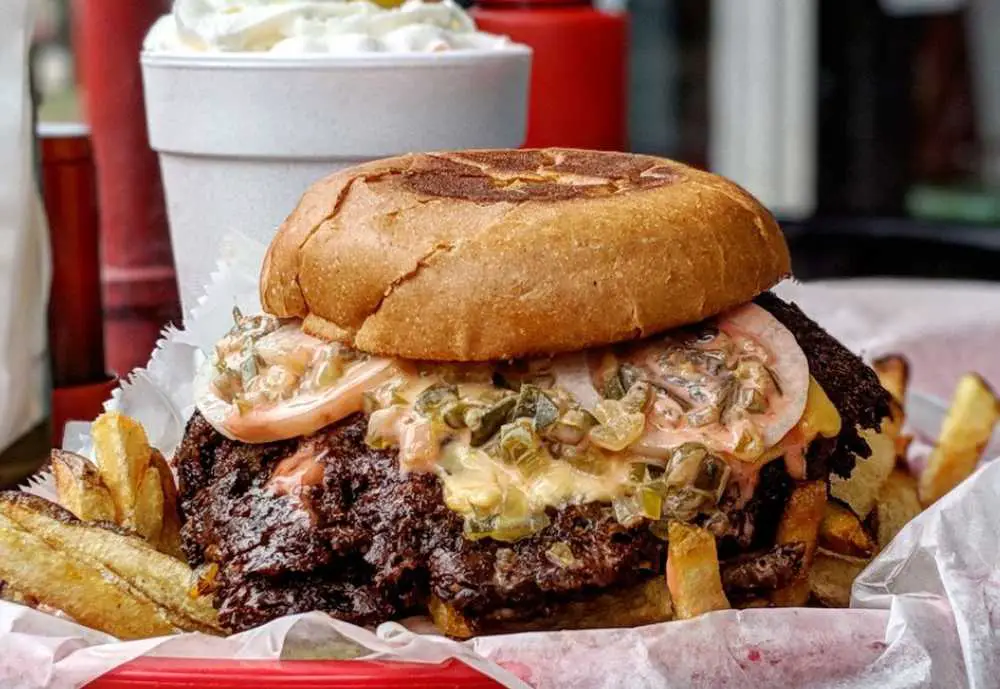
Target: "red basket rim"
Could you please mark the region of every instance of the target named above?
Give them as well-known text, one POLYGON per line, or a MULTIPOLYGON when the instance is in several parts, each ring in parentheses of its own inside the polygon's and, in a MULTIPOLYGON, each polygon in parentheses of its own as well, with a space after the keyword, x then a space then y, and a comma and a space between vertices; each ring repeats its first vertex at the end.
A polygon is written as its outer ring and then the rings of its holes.
POLYGON ((172 658, 143 657, 132 661, 104 675, 86 686, 90 689, 124 689, 128 687, 158 687, 168 689, 246 689, 250 687, 275 687, 301 689, 372 689, 377 688, 392 689, 417 686, 427 689, 497 689, 501 685, 464 663, 453 659, 440 664, 430 664, 369 660, 329 661, 294 660, 285 661, 172 658))

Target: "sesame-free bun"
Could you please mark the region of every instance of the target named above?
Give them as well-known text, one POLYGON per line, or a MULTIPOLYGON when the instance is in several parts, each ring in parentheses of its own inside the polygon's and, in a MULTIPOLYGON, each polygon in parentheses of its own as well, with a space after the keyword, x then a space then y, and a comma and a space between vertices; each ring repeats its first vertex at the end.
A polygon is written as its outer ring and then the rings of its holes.
POLYGON ((563 352, 635 338, 698 321, 749 300, 790 273, 789 253, 781 231, 770 213, 742 188, 723 178, 666 159, 640 155, 560 149, 492 150, 407 155, 376 161, 333 174, 312 186, 276 234, 263 264, 260 287, 265 310, 281 318, 302 317, 307 332, 377 354, 416 359, 474 361, 563 352))

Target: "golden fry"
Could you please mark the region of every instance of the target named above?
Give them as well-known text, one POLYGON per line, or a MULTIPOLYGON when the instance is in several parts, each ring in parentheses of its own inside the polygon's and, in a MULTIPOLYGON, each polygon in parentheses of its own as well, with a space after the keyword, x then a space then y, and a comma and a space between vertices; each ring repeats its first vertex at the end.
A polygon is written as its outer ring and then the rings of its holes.
POLYGON ((62 450, 52 450, 51 455, 51 466, 59 502, 77 517, 85 521, 115 521, 115 506, 108 488, 104 485, 98 469, 93 463, 82 457, 62 450))
POLYGON ((172 471, 159 451, 153 450, 151 458, 151 466, 157 470, 162 493, 162 527, 159 540, 156 546, 158 550, 169 555, 185 560, 181 547, 180 529, 181 525, 177 490, 172 471))
POLYGON ((76 521, 57 506, 38 497, 20 493, 0 493, 0 516, 42 541, 51 550, 58 551, 62 556, 90 566, 124 582, 138 595, 160 608, 159 614, 178 629, 211 633, 222 633, 210 596, 191 596, 193 572, 185 563, 159 552, 141 538, 76 521))
POLYGON ((715 537, 706 529, 673 520, 668 527, 667 585, 673 600, 674 611, 677 619, 688 619, 709 611, 727 609, 730 605, 723 591, 717 555, 715 537))
POLYGON ((92 426, 92 430, 98 467, 115 503, 117 522, 132 529, 138 529, 137 510, 136 504, 144 476, 149 468, 152 451, 144 430, 138 422, 117 412, 108 412, 99 416, 92 426))
POLYGON ((880 431, 894 441, 901 435, 903 425, 905 421, 904 409, 902 403, 894 398, 890 399, 890 416, 885 419, 880 431))
POLYGON ((875 549, 875 543, 858 518, 851 510, 836 502, 828 502, 820 526, 818 538, 819 546, 842 555, 865 557, 871 556, 875 549))
POLYGON ((137 487, 133 520, 134 530, 151 544, 158 544, 163 530, 164 506, 164 498, 159 473, 156 467, 148 466, 137 487))
POLYGON ((959 381, 950 407, 945 417, 937 444, 930 455, 927 466, 920 478, 919 489, 920 500, 925 506, 930 505, 972 474, 988 442, 1000 416, 1000 405, 995 394, 981 377, 975 374, 966 374, 959 381))
POLYGON ((905 401, 909 378, 909 362, 902 354, 889 354, 876 359, 872 365, 882 386, 892 395, 894 399, 901 403, 905 401))
POLYGON ((826 607, 849 607, 851 592, 854 581, 869 562, 868 558, 848 557, 820 549, 815 555, 809 575, 809 587, 813 600, 826 607))
POLYGON ((895 438, 895 449, 897 461, 897 467, 908 471, 908 462, 907 458, 910 446, 913 440, 913 435, 901 434, 895 438))
POLYGON ((865 519, 873 507, 879 490, 896 464, 896 454, 895 441, 885 434, 866 429, 861 432, 861 436, 866 440, 871 450, 871 456, 867 458, 858 458, 850 477, 846 479, 835 475, 830 476, 830 495, 848 505, 859 518, 865 519))
POLYGON ((811 481, 798 484, 789 498, 779 523, 776 539, 777 544, 804 543, 806 548, 801 569, 794 582, 786 587, 773 592, 771 599, 774 604, 781 606, 801 606, 807 602, 809 595, 809 572, 816 548, 820 525, 822 521, 827 501, 827 485, 825 481, 811 481))
POLYGON ((892 472, 880 491, 875 510, 878 547, 883 550, 903 527, 907 523, 920 513, 922 509, 918 496, 917 480, 905 470, 897 469, 892 472))
POLYGON ((144 638, 170 634, 178 630, 163 616, 159 607, 111 572, 90 561, 83 561, 49 545, 38 536, 23 529, 15 522, 0 513, 0 578, 8 582, 16 589, 45 605, 62 611, 81 624, 110 634, 124 640, 144 638))

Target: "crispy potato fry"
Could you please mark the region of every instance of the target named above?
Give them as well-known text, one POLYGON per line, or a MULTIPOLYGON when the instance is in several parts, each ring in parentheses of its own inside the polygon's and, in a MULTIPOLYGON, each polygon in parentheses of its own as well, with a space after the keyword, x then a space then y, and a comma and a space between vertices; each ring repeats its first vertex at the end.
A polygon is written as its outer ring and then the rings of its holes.
POLYGON ((919 494, 921 502, 926 506, 930 505, 972 474, 983 452, 1000 417, 1000 403, 995 394, 981 377, 975 374, 966 374, 959 380, 949 409, 943 422, 939 438, 919 482, 919 494))
POLYGON ((895 449, 897 461, 897 467, 902 469, 908 471, 909 464, 907 459, 910 446, 913 440, 913 435, 901 434, 895 438, 895 449))
POLYGON ((822 549, 816 552, 809 577, 809 587, 813 600, 825 607, 849 607, 851 592, 854 581, 869 562, 869 558, 860 558, 845 556, 822 549))
POLYGON ((35 603, 34 599, 17 589, 8 582, 0 580, 0 600, 2 600, 32 607, 35 603))
POLYGON ((894 398, 890 399, 890 416, 884 420, 881 431, 894 441, 901 435, 903 426, 905 422, 905 416, 903 404, 894 398))
POLYGON ((163 500, 162 511, 163 517, 159 541, 155 546, 162 552, 186 561, 181 546, 180 530, 181 524, 177 489, 172 472, 162 454, 157 450, 153 450, 151 457, 151 465, 157 470, 162 492, 163 500))
POLYGON ((52 450, 51 455, 51 465, 59 501, 62 505, 80 519, 87 521, 113 521, 115 517, 115 506, 108 488, 104 485, 97 467, 90 461, 75 454, 61 450, 52 450))
POLYGON ((875 550, 875 543, 858 518, 852 511, 839 503, 830 501, 826 505, 824 515, 820 525, 818 540, 819 546, 842 555, 865 557, 871 556, 875 550))
POLYGON ((676 619, 688 619, 709 611, 727 609, 730 605, 723 591, 717 555, 715 537, 706 529, 676 521, 670 521, 668 532, 667 585, 673 600, 676 619))
POLYGON ((150 465, 152 450, 142 426, 134 420, 117 412, 108 412, 99 416, 92 426, 92 430, 98 467, 105 484, 109 489, 116 506, 116 522, 133 529, 138 528, 137 501, 145 475, 150 465))
POLYGON ((90 561, 83 561, 49 545, 40 537, 23 529, 15 522, 0 514, 0 577, 11 584, 14 588, 46 605, 64 612, 81 624, 110 634, 123 640, 145 638, 173 633, 177 631, 155 603, 133 589, 118 576, 90 561))
POLYGON ((871 366, 875 371, 883 388, 887 390, 895 400, 901 403, 905 401, 909 378, 909 362, 902 354, 889 354, 876 359, 871 366))
POLYGON ((846 479, 835 475, 830 476, 830 495, 848 505, 859 518, 865 519, 873 507, 879 490, 896 464, 896 450, 894 440, 884 433, 866 429, 861 432, 861 436, 866 440, 871 449, 871 456, 865 459, 858 458, 850 477, 846 479))
POLYGON ((126 582, 139 594, 161 608, 161 614, 177 629, 219 634, 223 632, 209 596, 191 596, 194 573, 185 563, 158 551, 145 541, 136 536, 77 521, 59 507, 40 498, 22 493, 0 493, 0 515, 41 540, 51 548, 86 565, 106 571, 126 582))
POLYGON ((805 544, 806 549, 801 570, 793 583, 772 593, 771 599, 774 604, 781 606, 801 606, 807 602, 809 594, 809 573, 827 500, 827 485, 825 481, 811 481, 798 484, 789 498, 779 523, 776 539, 777 544, 784 544, 800 542, 805 544))
POLYGON ((159 543, 163 529, 164 513, 164 497, 159 472, 155 466, 148 466, 137 487, 135 498, 134 514, 132 519, 135 531, 150 543, 155 545, 159 543))
POLYGON ((875 509, 875 519, 879 549, 884 549, 903 527, 907 523, 920 513, 922 509, 918 496, 917 480, 905 470, 897 469, 892 472, 880 491, 875 509))

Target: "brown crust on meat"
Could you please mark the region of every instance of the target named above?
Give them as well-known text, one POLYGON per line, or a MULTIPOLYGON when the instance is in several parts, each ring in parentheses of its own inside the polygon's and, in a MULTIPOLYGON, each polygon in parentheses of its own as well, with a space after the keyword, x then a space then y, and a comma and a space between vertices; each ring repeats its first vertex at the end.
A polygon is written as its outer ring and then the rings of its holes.
MULTIPOLYGON (((815 378, 841 415, 842 429, 837 439, 837 447, 831 452, 827 449, 829 467, 825 461, 821 467, 808 455, 810 478, 825 478, 830 471, 846 478, 854 467, 854 456, 870 457, 870 449, 867 443, 858 433, 858 429, 879 429, 883 419, 890 415, 890 395, 881 385, 875 372, 860 359, 808 317, 794 304, 785 302, 768 291, 756 298, 755 302, 768 311, 794 335, 807 358, 811 375, 815 378)), ((817 450, 823 447, 817 443, 817 450)))
POLYGON ((574 350, 634 338, 700 320, 747 301, 790 273, 786 240, 771 215, 747 192, 725 179, 666 159, 630 154, 548 149, 515 151, 505 150, 410 155, 373 162, 334 174, 311 187, 278 232, 266 256, 260 281, 263 308, 276 316, 304 318, 306 331, 378 354, 417 359, 486 360, 574 350))

